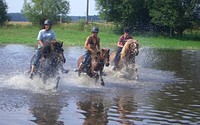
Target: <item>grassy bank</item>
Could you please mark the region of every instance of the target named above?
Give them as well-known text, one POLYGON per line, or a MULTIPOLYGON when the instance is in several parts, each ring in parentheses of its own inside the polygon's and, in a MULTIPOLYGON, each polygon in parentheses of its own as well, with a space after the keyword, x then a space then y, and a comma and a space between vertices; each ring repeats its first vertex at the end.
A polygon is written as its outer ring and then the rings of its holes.
MULTIPOLYGON (((118 39, 120 35, 113 34, 112 32, 113 28, 114 28, 112 24, 106 24, 108 23, 100 24, 96 24, 98 23, 87 25, 87 26, 82 23, 70 23, 72 24, 68 24, 56 25, 52 27, 55 32, 58 40, 63 41, 65 46, 83 46, 84 42, 86 38, 90 33, 91 27, 96 26, 98 26, 100 29, 99 37, 101 38, 101 44, 104 46, 115 46, 117 43, 118 39)), ((5 44, 16 43, 18 44, 37 45, 37 36, 38 32, 41 28, 33 26, 28 23, 24 24, 26 23, 18 24, 14 23, 0 28, 0 44, 5 44)), ((179 39, 163 37, 151 37, 146 35, 144 36, 134 36, 134 34, 133 33, 134 38, 139 40, 140 46, 143 47, 165 48, 180 49, 200 49, 200 41, 195 40, 183 39, 179 39)))

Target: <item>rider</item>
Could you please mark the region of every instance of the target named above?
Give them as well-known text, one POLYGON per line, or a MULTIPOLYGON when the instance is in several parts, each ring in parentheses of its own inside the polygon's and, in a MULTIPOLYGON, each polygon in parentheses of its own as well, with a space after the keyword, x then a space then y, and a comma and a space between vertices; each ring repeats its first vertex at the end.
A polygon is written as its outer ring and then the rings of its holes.
POLYGON ((49 41, 56 40, 56 36, 54 32, 51 28, 52 26, 52 22, 48 19, 44 21, 44 25, 43 29, 40 30, 38 34, 37 41, 38 39, 38 47, 36 55, 36 58, 33 63, 31 70, 31 74, 30 78, 32 79, 33 78, 33 74, 36 66, 39 66, 39 60, 41 56, 41 48, 49 44, 51 42, 49 41))
MULTIPOLYGON (((123 47, 127 41, 129 39, 133 39, 133 38, 130 34, 130 29, 127 27, 125 27, 124 30, 124 34, 121 36, 120 37, 118 41, 118 45, 117 43, 118 48, 114 59, 114 65, 113 70, 116 70, 118 68, 118 64, 120 59, 120 52, 121 52, 123 47)), ((137 45, 138 47, 138 42, 137 45)))
POLYGON ((97 50, 100 50, 100 38, 98 36, 99 28, 95 27, 93 27, 91 31, 91 35, 87 37, 87 38, 85 42, 84 46, 86 50, 85 55, 84 53, 84 58, 85 58, 80 67, 80 69, 84 68, 88 69, 90 68, 91 56, 93 53, 97 52, 97 50))

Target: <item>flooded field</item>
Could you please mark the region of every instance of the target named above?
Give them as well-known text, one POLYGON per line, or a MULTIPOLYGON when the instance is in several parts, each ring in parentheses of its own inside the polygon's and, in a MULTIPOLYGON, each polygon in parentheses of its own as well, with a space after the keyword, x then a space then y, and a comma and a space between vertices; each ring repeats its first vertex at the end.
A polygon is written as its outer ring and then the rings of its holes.
POLYGON ((70 70, 68 74, 63 74, 57 90, 53 89, 55 85, 53 80, 49 80, 47 85, 43 85, 41 79, 37 78, 31 80, 28 73, 29 69, 29 62, 32 56, 35 52, 35 48, 29 46, 9 44, 0 46, 0 101, 0 125, 121 125, 166 124, 182 124, 200 124, 200 50, 169 50, 163 49, 141 48, 139 54, 136 58, 137 73, 139 78, 135 80, 131 80, 123 78, 121 73, 112 71, 112 67, 110 66, 105 68, 105 72, 108 75, 104 77, 105 86, 101 86, 99 82, 95 84, 93 79, 89 78, 84 75, 79 76, 74 70, 79 56, 84 53, 84 49, 81 47, 68 47, 64 48, 65 51, 66 63, 64 67, 70 70))

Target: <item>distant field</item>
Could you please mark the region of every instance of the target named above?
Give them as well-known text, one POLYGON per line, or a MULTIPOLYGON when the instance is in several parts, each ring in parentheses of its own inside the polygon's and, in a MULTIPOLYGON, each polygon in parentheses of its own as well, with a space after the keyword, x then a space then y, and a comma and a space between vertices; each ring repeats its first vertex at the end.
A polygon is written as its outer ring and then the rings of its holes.
MULTIPOLYGON (((63 41, 65 46, 83 46, 84 43, 87 36, 91 34, 90 31, 93 26, 96 26, 100 28, 99 37, 100 37, 102 46, 116 46, 118 39, 120 35, 113 34, 113 32, 114 26, 110 23, 92 23, 88 25, 84 25, 84 24, 85 23, 81 22, 79 23, 59 24, 52 27, 56 34, 57 40, 63 41)), ((28 22, 9 22, 6 26, 2 27, 0 27, 0 44, 7 44, 14 43, 18 44, 37 45, 37 38, 38 32, 40 29, 40 27, 30 25, 32 24, 28 22)), ((141 47, 167 48, 178 49, 200 49, 200 41, 196 40, 199 38, 200 33, 197 31, 193 33, 192 34, 188 33, 186 38, 169 38, 160 36, 160 37, 147 36, 146 34, 138 36, 133 35, 135 39, 138 39, 141 47)))
POLYGON ((31 25, 31 23, 29 22, 23 22, 15 21, 12 21, 8 22, 8 25, 31 25))

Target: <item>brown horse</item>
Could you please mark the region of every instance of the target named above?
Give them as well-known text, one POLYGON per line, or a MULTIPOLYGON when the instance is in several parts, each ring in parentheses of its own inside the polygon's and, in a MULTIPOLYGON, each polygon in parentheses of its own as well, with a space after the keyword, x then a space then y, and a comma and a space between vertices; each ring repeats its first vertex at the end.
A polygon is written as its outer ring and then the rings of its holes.
POLYGON ((104 65, 107 66, 109 66, 109 54, 110 50, 108 49, 100 49, 100 51, 98 51, 92 54, 91 59, 90 68, 86 69, 84 69, 84 68, 81 63, 82 63, 84 59, 84 55, 83 55, 79 57, 77 65, 78 69, 78 76, 80 76, 81 72, 84 72, 85 73, 92 78, 95 78, 95 82, 97 82, 100 76, 101 80, 101 85, 103 86, 105 85, 102 77, 103 73, 104 65))
MULTIPOLYGON (((128 66, 130 64, 135 64, 135 57, 137 53, 138 55, 139 50, 138 52, 138 47, 137 43, 138 44, 137 40, 131 39, 129 39, 125 44, 122 50, 120 55, 120 59, 118 64, 117 69, 120 70, 125 66, 128 66)), ((111 53, 110 58, 110 63, 114 65, 114 60, 116 53, 115 51, 111 53)))
MULTIPOLYGON (((57 89, 58 85, 60 79, 59 72, 60 68, 62 71, 63 65, 63 63, 65 63, 64 51, 62 47, 63 46, 63 42, 53 41, 51 41, 50 44, 45 46, 41 48, 41 57, 39 61, 39 63, 36 67, 36 70, 34 72, 35 75, 39 75, 40 78, 42 78, 44 84, 45 82, 46 84, 46 80, 51 77, 56 78, 57 82, 56 83, 56 87, 57 89)), ((34 55, 31 60, 30 65, 30 70, 31 68, 33 63, 36 58, 36 55, 34 55)))

